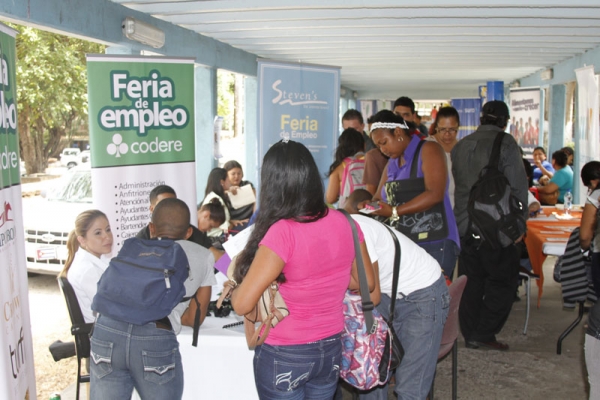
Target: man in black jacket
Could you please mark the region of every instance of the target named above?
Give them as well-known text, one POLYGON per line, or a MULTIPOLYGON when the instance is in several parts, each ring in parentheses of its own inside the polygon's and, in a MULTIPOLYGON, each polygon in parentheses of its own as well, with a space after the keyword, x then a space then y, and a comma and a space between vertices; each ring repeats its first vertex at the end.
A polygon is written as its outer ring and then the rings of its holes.
MULTIPOLYGON (((486 348, 505 351, 509 348, 507 344, 497 341, 496 336, 501 330, 509 315, 517 287, 519 267, 519 252, 515 243, 522 240, 522 236, 514 243, 504 248, 495 249, 470 231, 470 223, 467 207, 471 189, 479 177, 480 172, 489 162, 493 146, 497 133, 505 131, 509 117, 509 109, 503 101, 489 101, 482 108, 481 124, 475 132, 459 141, 453 149, 451 154, 455 184, 455 205, 454 210, 461 240, 461 252, 459 258, 459 275, 467 275, 468 279, 459 310, 460 326, 468 348, 486 348)), ((512 136, 506 135, 502 141, 498 168, 505 176, 509 182, 512 194, 524 205, 528 204, 527 200, 528 184, 519 147, 512 136)), ((524 218, 527 219, 527 207, 523 207, 524 218)))

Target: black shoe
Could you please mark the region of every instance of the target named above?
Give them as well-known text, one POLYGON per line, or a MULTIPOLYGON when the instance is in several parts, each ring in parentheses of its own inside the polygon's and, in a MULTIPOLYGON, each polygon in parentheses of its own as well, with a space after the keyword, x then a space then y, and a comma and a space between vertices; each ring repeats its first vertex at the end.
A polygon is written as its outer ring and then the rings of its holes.
POLYGON ((466 348, 477 349, 488 350, 509 351, 509 345, 505 343, 496 340, 492 341, 483 342, 475 341, 466 341, 466 348))

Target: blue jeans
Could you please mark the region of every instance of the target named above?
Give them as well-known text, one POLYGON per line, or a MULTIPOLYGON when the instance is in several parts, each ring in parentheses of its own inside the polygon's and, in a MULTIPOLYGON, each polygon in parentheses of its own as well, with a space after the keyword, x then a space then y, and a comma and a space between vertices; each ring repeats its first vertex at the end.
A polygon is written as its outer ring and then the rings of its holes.
POLYGON ((329 400, 333 398, 338 382, 342 348, 340 334, 337 334, 328 338, 312 343, 297 345, 275 346, 265 344, 256 348, 254 359, 254 372, 257 391, 261 400, 281 399, 292 400, 310 399, 319 400, 329 400))
MULTIPOLYGON (((396 299, 395 314, 393 325, 397 335, 405 351, 405 355, 400 365, 395 372, 396 385, 394 390, 399 399, 414 399, 422 400, 426 398, 434 378, 444 325, 448 315, 450 299, 444 277, 440 277, 435 283, 426 288, 418 290, 405 297, 396 299)), ((386 384, 370 391, 361 393, 360 400, 388 400, 388 389, 386 384)), ((391 300, 389 296, 382 294, 380 303, 376 308, 388 319, 391 300)))
POLYGON ((448 278, 452 279, 453 272, 460 252, 459 248, 454 241, 447 239, 442 240, 429 243, 421 243, 418 245, 430 254, 439 263, 444 273, 448 278))
POLYGON ((141 326, 114 320, 105 316, 100 316, 95 324, 91 340, 90 373, 91 378, 90 393, 91 400, 120 399, 130 399, 134 386, 142 399, 154 399, 158 400, 171 399, 181 399, 183 391, 183 372, 178 342, 175 334, 172 330, 158 329, 154 322, 141 326))

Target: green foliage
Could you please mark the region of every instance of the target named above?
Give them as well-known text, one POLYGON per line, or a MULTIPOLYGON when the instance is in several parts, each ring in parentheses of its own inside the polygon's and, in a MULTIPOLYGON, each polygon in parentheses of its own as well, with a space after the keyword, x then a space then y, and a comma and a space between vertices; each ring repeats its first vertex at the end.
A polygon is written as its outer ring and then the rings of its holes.
POLYGON ((233 130, 234 98, 235 78, 233 73, 223 70, 217 70, 217 92, 218 96, 217 103, 217 115, 223 117, 223 123, 222 130, 233 130))
POLYGON ((45 165, 49 156, 57 152, 60 140, 76 121, 83 121, 87 126, 87 80, 86 53, 104 53, 104 45, 17 25, 10 25, 19 32, 16 38, 17 62, 17 93, 19 120, 19 130, 21 135, 30 136, 21 138, 21 147, 24 148, 24 141, 30 140, 36 148, 28 158, 25 150, 25 161, 45 165), (40 156, 44 160, 37 160, 40 156))

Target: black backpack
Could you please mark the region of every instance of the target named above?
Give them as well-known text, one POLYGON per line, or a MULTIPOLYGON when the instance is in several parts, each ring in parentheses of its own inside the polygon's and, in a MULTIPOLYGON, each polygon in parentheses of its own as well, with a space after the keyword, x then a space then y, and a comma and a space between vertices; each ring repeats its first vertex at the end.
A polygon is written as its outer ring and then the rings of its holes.
POLYGON ((471 233, 479 237, 495 249, 503 248, 509 246, 525 232, 526 223, 524 216, 524 205, 511 192, 511 188, 507 178, 498 168, 501 145, 505 132, 499 132, 495 139, 489 163, 480 173, 478 179, 471 189, 468 202, 467 210, 470 220, 470 227, 471 233))

